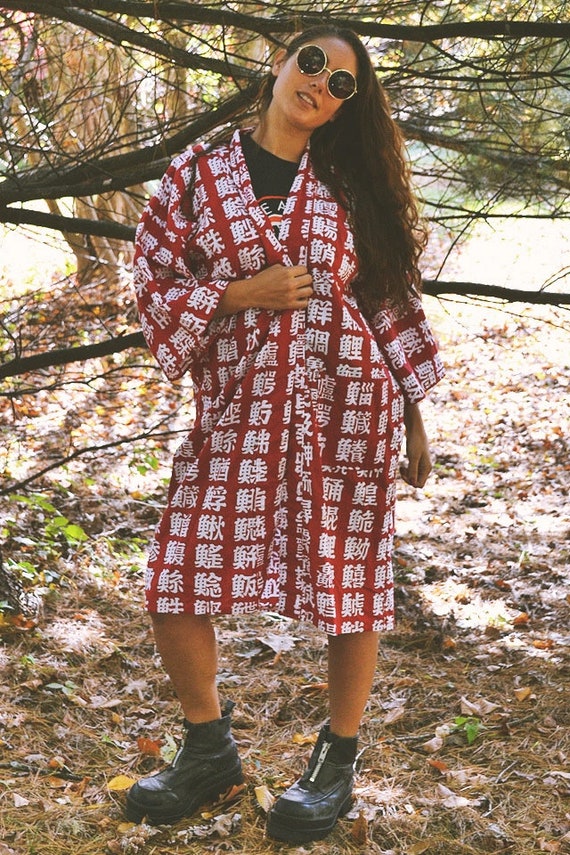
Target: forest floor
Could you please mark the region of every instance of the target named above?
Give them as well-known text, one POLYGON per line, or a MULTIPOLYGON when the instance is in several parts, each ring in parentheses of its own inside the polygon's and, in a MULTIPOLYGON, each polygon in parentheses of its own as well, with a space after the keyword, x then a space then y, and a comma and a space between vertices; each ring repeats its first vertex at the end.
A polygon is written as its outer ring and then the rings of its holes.
POLYGON ((179 428, 188 418, 188 390, 180 386, 172 395, 154 373, 151 385, 132 380, 136 359, 118 366, 108 357, 97 381, 82 383, 70 376, 44 393, 10 398, 3 411, 19 437, 4 445, 5 482, 14 487, 0 502, 5 570, 27 581, 28 610, 19 617, 5 609, 0 632, 0 855, 179 855, 202 852, 421 855, 570 853, 570 691, 569 646, 570 588, 569 328, 567 311, 515 305, 507 307, 425 299, 444 353, 448 376, 432 393, 423 410, 433 446, 434 473, 422 492, 400 484, 395 562, 398 627, 382 639, 376 680, 363 723, 354 808, 325 841, 302 847, 274 843, 265 836, 265 806, 297 777, 326 714, 326 649, 323 636, 311 627, 271 614, 218 620, 221 657, 220 692, 235 701, 234 725, 248 783, 239 801, 214 808, 170 827, 133 826, 123 819, 124 787, 172 757, 181 731, 180 716, 157 656, 141 604, 144 549, 163 503, 173 436, 143 438, 149 424, 179 428), (95 455, 73 456, 79 446, 108 444, 95 455), (117 442, 120 429, 140 439, 128 446, 117 442), (48 469, 62 449, 68 451, 68 464, 48 469), (45 475, 25 485, 26 478, 45 467, 45 475))

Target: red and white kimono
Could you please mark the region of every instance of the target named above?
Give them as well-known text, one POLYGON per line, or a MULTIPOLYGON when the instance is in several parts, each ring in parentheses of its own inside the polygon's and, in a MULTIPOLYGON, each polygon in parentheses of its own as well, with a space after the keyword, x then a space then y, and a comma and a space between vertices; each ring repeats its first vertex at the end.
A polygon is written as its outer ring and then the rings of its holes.
POLYGON ((151 545, 146 588, 148 610, 161 613, 241 614, 264 609, 311 622, 331 635, 392 628, 393 622, 392 550, 396 475, 403 430, 403 402, 419 402, 443 374, 437 347, 417 298, 405 313, 383 308, 370 324, 365 320, 350 290, 359 269, 345 212, 312 171, 308 150, 304 155, 288 198, 278 236, 255 198, 238 131, 230 143, 208 152, 188 151, 174 160, 144 212, 137 233, 135 284, 144 336, 166 376, 175 379, 190 370, 195 390, 196 422, 175 455, 168 504, 151 545), (306 310, 276 311, 252 309, 212 321, 219 300, 229 282, 249 277, 273 263, 308 266, 315 291, 306 310))

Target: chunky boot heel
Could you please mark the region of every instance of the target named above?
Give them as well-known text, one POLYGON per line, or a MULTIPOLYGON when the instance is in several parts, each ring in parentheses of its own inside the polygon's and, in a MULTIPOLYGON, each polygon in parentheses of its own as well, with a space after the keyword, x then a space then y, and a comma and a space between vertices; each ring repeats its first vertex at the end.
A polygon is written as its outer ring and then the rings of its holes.
POLYGON ((201 806, 218 799, 224 794, 231 793, 232 788, 242 788, 244 779, 236 746, 230 731, 232 703, 227 702, 221 718, 210 722, 195 724, 185 721, 186 735, 184 742, 171 764, 159 773, 140 779, 128 792, 126 802, 126 815, 129 820, 138 823, 144 818, 152 825, 170 824, 192 814, 201 806))
POLYGON ((310 759, 308 768, 304 775, 277 800, 268 815, 267 832, 270 837, 294 843, 303 843, 322 839, 330 833, 339 818, 351 809, 357 739, 339 737, 331 733, 328 725, 323 727, 310 759))

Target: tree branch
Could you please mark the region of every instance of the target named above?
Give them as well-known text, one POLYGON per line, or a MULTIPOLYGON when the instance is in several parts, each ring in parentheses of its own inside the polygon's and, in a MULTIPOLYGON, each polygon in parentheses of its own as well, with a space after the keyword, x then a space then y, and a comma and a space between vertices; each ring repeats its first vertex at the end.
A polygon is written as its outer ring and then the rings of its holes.
MULTIPOLYGON (((77 9, 78 4, 52 2, 44 2, 44 0, 25 0, 16 6, 22 11, 40 14, 44 17, 54 17, 105 38, 115 44, 121 45, 130 44, 145 51, 154 56, 160 56, 181 67, 206 70, 237 79, 256 77, 256 71, 243 66, 235 65, 226 61, 203 57, 172 45, 166 41, 136 30, 110 18, 77 9)), ((4 5, 5 8, 17 8, 9 3, 4 5)))
POLYGON ((48 3, 43 0, 3 0, 2 6, 8 9, 37 12, 55 17, 67 16, 70 9, 82 9, 156 20, 206 24, 243 29, 269 36, 280 33, 289 34, 311 25, 333 21, 340 26, 347 26, 363 36, 422 42, 431 42, 457 37, 488 39, 504 38, 517 39, 528 37, 553 38, 570 38, 570 22, 552 21, 518 21, 496 20, 464 21, 425 25, 392 24, 373 21, 362 21, 355 17, 344 17, 325 11, 306 13, 292 12, 269 17, 237 13, 200 3, 177 2, 173 0, 98 0, 78 0, 72 3, 67 0, 52 0, 48 3))
POLYGON ((229 98, 218 108, 201 114, 180 131, 154 145, 146 146, 124 154, 71 166, 51 167, 41 167, 20 175, 4 179, 0 184, 0 205, 42 199, 53 199, 68 196, 85 196, 118 190, 162 176, 173 156, 210 131, 228 121, 238 112, 253 101, 260 88, 258 81, 229 98))
POLYGON ((0 222, 6 223, 31 225, 75 234, 96 235, 134 242, 135 227, 125 225, 115 222, 50 214, 22 208, 16 209, 0 205, 0 222))
POLYGON ((141 331, 105 340, 98 343, 44 352, 26 357, 18 357, 0 366, 0 379, 11 377, 20 376, 29 372, 105 356, 132 348, 147 347, 141 331))
MULTIPOLYGON (((24 375, 29 372, 104 356, 123 351, 132 348, 143 348, 147 346, 141 332, 135 332, 103 341, 98 343, 50 351, 25 357, 18 357, 0 366, 0 379, 24 375)), ((430 296, 441 296, 447 294, 453 294, 468 297, 487 297, 511 303, 518 302, 536 305, 544 305, 559 306, 570 305, 570 293, 555 293, 543 291, 529 291, 479 283, 463 282, 448 282, 437 280, 425 280, 423 291, 430 296)))
POLYGON ((544 291, 530 291, 522 289, 514 289, 483 283, 461 282, 447 282, 439 280, 424 280, 423 292, 431 296, 440 296, 446 294, 453 294, 470 297, 488 297, 509 302, 519 302, 534 305, 546 305, 557 306, 570 305, 570 293, 556 293, 544 291))
POLYGON ((6 487, 0 489, 0 496, 6 496, 21 490, 48 473, 85 455, 94 454, 144 439, 155 438, 164 438, 187 432, 187 428, 157 432, 157 428, 166 421, 170 415, 156 425, 136 435, 130 435, 123 438, 98 445, 93 445, 78 449, 65 457, 55 461, 23 480, 10 484, 6 487))

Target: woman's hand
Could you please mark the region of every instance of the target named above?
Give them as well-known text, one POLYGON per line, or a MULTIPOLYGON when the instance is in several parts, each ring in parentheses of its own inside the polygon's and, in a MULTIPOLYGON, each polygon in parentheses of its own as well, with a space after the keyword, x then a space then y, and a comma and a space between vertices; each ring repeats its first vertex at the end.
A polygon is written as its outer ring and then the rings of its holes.
POLYGON ((414 487, 423 487, 432 469, 432 465, 429 448, 429 444, 418 405, 406 404, 404 408, 404 421, 406 432, 406 450, 407 462, 400 465, 400 473, 404 481, 414 487))
POLYGON ((305 266, 286 266, 277 263, 247 279, 230 282, 219 302, 215 315, 217 317, 235 313, 250 308, 258 308, 281 311, 306 308, 313 292, 312 277, 305 266))

